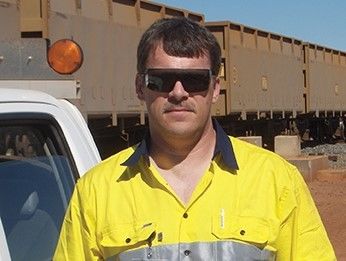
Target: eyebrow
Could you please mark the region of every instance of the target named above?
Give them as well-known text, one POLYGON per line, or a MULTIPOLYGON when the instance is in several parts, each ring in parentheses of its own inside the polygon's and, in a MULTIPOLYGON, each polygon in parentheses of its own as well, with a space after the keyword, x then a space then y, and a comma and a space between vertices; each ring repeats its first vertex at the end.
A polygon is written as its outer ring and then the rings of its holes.
POLYGON ((211 69, 205 68, 194 68, 190 69, 176 68, 147 68, 144 73, 142 73, 143 75, 148 74, 150 74, 150 72, 155 73, 155 72, 160 73, 160 72, 165 73, 178 73, 176 74, 183 73, 199 73, 203 72, 204 73, 208 71, 208 73, 210 77, 214 76, 212 73, 211 69))

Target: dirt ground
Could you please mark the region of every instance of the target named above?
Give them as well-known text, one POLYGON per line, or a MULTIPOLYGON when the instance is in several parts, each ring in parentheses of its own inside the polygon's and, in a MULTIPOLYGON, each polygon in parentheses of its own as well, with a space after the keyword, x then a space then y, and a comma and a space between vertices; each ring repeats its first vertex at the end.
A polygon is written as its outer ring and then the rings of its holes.
POLYGON ((307 183, 310 189, 312 195, 314 199, 328 234, 335 251, 338 261, 346 261, 346 179, 338 181, 321 181, 315 180, 307 183))

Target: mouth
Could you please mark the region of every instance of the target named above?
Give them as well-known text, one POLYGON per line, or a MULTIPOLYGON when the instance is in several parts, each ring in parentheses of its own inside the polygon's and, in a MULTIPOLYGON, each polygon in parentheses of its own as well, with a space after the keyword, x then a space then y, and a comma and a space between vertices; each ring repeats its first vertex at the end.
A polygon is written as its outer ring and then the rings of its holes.
POLYGON ((175 107, 173 108, 169 108, 164 110, 164 113, 168 113, 175 112, 179 113, 180 112, 193 112, 193 110, 189 108, 181 107, 175 107))

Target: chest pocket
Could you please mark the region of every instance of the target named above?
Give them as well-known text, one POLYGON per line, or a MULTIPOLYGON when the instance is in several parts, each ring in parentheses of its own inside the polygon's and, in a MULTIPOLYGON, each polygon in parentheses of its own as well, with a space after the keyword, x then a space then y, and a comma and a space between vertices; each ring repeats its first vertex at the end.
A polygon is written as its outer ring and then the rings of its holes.
POLYGON ((218 216, 214 218, 213 217, 212 230, 213 235, 222 240, 233 240, 246 242, 261 248, 265 246, 268 241, 269 237, 270 227, 267 221, 264 219, 256 217, 236 216, 228 216, 226 220, 222 216, 218 216))
POLYGON ((100 242, 103 252, 104 257, 108 258, 109 257, 115 256, 124 251, 138 248, 142 246, 147 246, 155 236, 156 223, 144 222, 139 222, 135 224, 128 224, 119 226, 115 229, 106 231, 102 233, 102 237, 100 242))

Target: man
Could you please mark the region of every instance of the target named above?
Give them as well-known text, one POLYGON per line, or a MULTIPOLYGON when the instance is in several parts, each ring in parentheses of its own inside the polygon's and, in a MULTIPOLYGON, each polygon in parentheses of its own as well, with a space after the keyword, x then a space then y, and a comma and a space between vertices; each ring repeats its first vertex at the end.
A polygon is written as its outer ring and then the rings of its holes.
POLYGON ((120 152, 94 168, 78 182, 66 215, 55 257, 56 260, 102 260, 113 257, 117 260, 303 260, 335 260, 333 250, 310 194, 297 169, 275 154, 226 135, 215 120, 211 119, 211 106, 218 98, 220 87, 218 76, 220 64, 220 48, 214 36, 202 26, 185 18, 173 18, 156 21, 144 34, 138 46, 136 88, 138 98, 146 103, 149 121, 149 133, 139 145, 120 152))

